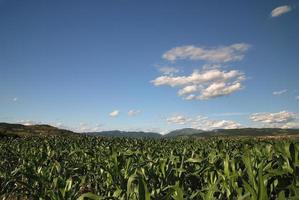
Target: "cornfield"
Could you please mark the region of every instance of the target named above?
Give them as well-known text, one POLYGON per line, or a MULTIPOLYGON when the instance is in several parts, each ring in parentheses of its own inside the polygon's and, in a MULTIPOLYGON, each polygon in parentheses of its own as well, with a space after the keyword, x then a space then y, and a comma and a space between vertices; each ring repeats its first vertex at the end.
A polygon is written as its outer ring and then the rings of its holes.
POLYGON ((173 199, 177 200, 186 199, 236 199, 240 200, 291 199, 299 199, 299 142, 294 140, 271 140, 245 139, 236 138, 232 139, 217 138, 205 139, 146 139, 112 138, 78 136, 80 137, 50 137, 42 138, 36 137, 14 138, 0 139, 0 199, 52 199, 56 200, 79 199, 111 200, 115 199, 126 200, 146 200, 153 199, 162 200, 173 199))

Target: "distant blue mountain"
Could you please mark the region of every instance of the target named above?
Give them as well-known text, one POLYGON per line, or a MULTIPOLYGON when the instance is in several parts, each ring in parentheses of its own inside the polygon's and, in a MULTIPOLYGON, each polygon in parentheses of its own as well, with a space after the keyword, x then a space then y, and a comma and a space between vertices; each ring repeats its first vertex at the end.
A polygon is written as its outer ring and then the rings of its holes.
POLYGON ((160 138, 161 136, 161 134, 153 132, 149 132, 135 131, 125 131, 114 130, 110 131, 94 132, 83 133, 87 135, 97 136, 114 137, 123 137, 140 138, 160 138))

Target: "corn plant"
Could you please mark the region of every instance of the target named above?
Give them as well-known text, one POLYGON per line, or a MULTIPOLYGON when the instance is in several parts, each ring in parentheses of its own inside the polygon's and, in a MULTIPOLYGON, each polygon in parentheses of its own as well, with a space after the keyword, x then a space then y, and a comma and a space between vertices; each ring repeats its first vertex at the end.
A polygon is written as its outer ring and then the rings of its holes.
POLYGON ((63 200, 67 199, 122 200, 164 200, 173 199, 177 200, 188 199, 226 199, 251 200, 278 199, 299 199, 299 142, 295 140, 272 140, 245 138, 220 138, 200 139, 196 138, 182 139, 138 139, 77 136, 73 137, 43 137, 5 138, 0 139, 0 199, 48 199, 63 200))

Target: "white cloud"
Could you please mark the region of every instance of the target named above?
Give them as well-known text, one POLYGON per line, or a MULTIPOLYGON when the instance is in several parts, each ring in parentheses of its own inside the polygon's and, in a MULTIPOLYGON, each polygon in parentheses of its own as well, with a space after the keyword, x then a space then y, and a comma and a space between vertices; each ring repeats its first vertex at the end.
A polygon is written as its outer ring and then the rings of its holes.
POLYGON ((79 126, 72 129, 73 131, 78 132, 84 133, 85 131, 85 133, 88 132, 97 132, 102 130, 103 126, 102 124, 97 124, 94 126, 90 125, 87 123, 80 123, 79 126))
POLYGON ((223 96, 229 95, 230 94, 243 88, 240 82, 234 82, 230 84, 228 84, 224 82, 218 82, 214 83, 213 83, 208 87, 201 91, 202 94, 199 97, 199 99, 208 99, 223 96))
POLYGON ((198 91, 198 86, 196 85, 189 85, 184 87, 178 91, 178 95, 181 96, 189 95, 190 94, 198 91))
POLYGON ((206 120, 204 121, 199 123, 199 129, 234 129, 239 128, 242 126, 238 123, 233 121, 227 120, 206 120))
POLYGON ((164 66, 166 67, 161 67, 160 66, 159 71, 165 75, 172 75, 179 72, 180 71, 176 68, 174 67, 164 66))
POLYGON ((224 46, 213 48, 197 47, 192 45, 186 46, 176 47, 170 50, 163 54, 163 58, 169 61, 184 60, 184 59, 191 60, 201 60, 216 63, 223 63, 242 60, 244 56, 244 54, 249 48, 251 46, 245 43, 237 43, 229 46, 224 46))
POLYGON ((90 129, 87 123, 81 123, 80 122, 79 127, 75 128, 77 131, 78 132, 86 132, 90 129))
POLYGON ((18 99, 19 98, 15 97, 12 99, 14 102, 18 101, 18 99))
POLYGON ((285 89, 284 90, 276 91, 273 92, 273 95, 281 95, 287 92, 289 90, 285 89))
POLYGON ((236 70, 226 71, 222 71, 218 69, 211 69, 213 70, 201 71, 195 70, 191 75, 187 76, 162 76, 158 77, 154 80, 150 81, 156 86, 167 85, 173 87, 179 87, 178 95, 187 100, 195 99, 202 100, 214 98, 222 96, 225 96, 242 89, 243 87, 241 83, 245 80, 245 75, 241 72, 236 70))
POLYGON ((256 122, 269 123, 283 123, 287 122, 292 121, 294 120, 296 115, 294 113, 286 111, 280 111, 282 112, 272 113, 255 113, 251 115, 250 119, 256 122))
POLYGON ((264 127, 286 128, 294 128, 299 127, 298 116, 298 115, 292 112, 284 111, 279 111, 281 112, 273 113, 255 113, 250 116, 250 118, 252 121, 261 123, 264 127))
POLYGON ((177 124, 182 125, 186 124, 192 120, 192 119, 186 117, 182 115, 176 115, 166 118, 166 121, 171 124, 177 124))
POLYGON ((271 17, 277 17, 282 15, 286 13, 291 11, 292 10, 291 6, 287 5, 282 5, 284 6, 280 6, 272 10, 271 15, 271 17))
POLYGON ((169 123, 179 125, 184 125, 189 126, 193 128, 204 130, 221 129, 231 129, 240 128, 241 126, 242 125, 238 123, 233 121, 227 120, 213 120, 203 116, 191 117, 187 117, 183 115, 176 115, 169 117, 165 120, 169 123))
POLYGON ((95 131, 101 131, 103 127, 103 125, 101 124, 96 124, 94 128, 93 127, 93 131, 97 132, 95 131))
POLYGON ((119 114, 119 110, 115 110, 110 113, 109 114, 110 117, 117 117, 119 114))
POLYGON ((298 129, 299 127, 299 121, 295 121, 293 122, 289 122, 285 124, 281 127, 279 128, 288 129, 294 129, 292 128, 298 129))
MULTIPOLYGON (((63 122, 49 122, 48 124, 50 125, 58 128, 70 130, 70 128, 66 126, 63 122)), ((45 124, 47 124, 46 122, 45 124)))
POLYGON ((141 111, 139 110, 129 110, 128 112, 128 116, 134 116, 138 115, 141 111))

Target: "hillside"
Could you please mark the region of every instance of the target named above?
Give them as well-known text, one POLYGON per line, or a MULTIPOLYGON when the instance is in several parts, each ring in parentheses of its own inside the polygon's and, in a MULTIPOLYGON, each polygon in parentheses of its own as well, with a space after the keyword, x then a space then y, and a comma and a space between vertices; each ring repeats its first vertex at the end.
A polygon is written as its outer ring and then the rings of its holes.
POLYGON ((186 129, 176 130, 166 135, 167 136, 171 135, 171 136, 175 135, 176 136, 184 136, 203 137, 224 136, 299 136, 299 129, 289 129, 269 128, 243 128, 239 129, 220 129, 209 131, 205 131, 194 129, 186 129))
POLYGON ((203 132, 202 130, 190 128, 185 128, 183 129, 178 129, 170 132, 165 135, 164 137, 173 137, 184 136, 188 136, 196 134, 199 134, 203 132))
POLYGON ((31 125, 27 126, 19 124, 1 123, 0 124, 0 136, 48 136, 67 136, 77 134, 73 132, 68 130, 61 129, 48 125, 31 125))
POLYGON ((139 132, 129 131, 131 132, 126 131, 112 130, 114 131, 110 131, 94 132, 89 132, 84 134, 95 136, 115 137, 122 137, 139 138, 159 138, 162 136, 158 133, 152 132, 147 132, 137 131, 139 132))

